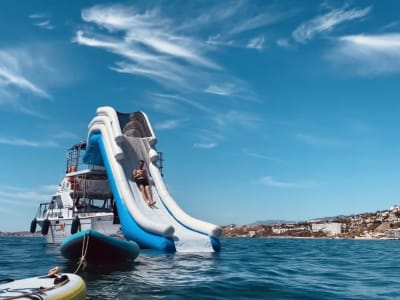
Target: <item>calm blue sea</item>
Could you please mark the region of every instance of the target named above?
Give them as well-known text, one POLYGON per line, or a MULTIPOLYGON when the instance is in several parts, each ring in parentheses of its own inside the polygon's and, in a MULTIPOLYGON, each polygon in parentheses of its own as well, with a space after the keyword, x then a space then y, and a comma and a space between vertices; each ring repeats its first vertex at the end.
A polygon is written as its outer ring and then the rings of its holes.
MULTIPOLYGON (((174 254, 148 250, 144 250, 133 263, 113 266, 90 266, 84 271, 79 273, 86 281, 90 299, 283 299, 400 299, 400 241, 332 240, 290 239, 222 238, 222 249, 221 253, 205 254, 174 254)), ((47 246, 42 238, 0 238, 0 278, 21 278, 46 274, 51 267, 59 266, 62 272, 73 272, 76 267, 75 263, 70 263, 61 256, 58 246, 47 246)))

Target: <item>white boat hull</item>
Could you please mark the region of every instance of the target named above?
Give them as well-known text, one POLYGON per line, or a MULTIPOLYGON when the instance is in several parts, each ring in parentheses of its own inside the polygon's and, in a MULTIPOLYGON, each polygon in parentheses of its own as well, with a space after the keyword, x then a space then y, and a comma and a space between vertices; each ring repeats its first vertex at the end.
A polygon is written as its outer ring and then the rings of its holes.
MULTIPOLYGON (((80 227, 77 231, 92 230, 108 235, 119 235, 121 230, 119 224, 113 224, 113 220, 114 216, 112 215, 95 215, 81 216, 79 217, 80 223, 80 227)), ((68 237, 72 235, 71 231, 72 225, 74 218, 64 218, 50 219, 49 217, 50 225, 48 231, 44 236, 48 244, 60 244, 68 237)), ((43 226, 44 220, 38 219, 38 225, 43 226)))

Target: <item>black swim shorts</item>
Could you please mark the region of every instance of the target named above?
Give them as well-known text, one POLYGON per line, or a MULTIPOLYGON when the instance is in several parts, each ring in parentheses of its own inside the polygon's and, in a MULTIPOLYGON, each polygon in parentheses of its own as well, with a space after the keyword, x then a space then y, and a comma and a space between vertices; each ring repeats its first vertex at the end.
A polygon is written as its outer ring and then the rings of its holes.
POLYGON ((148 179, 147 181, 145 178, 139 178, 141 179, 137 179, 136 182, 137 186, 140 187, 140 185, 146 186, 149 185, 148 179))

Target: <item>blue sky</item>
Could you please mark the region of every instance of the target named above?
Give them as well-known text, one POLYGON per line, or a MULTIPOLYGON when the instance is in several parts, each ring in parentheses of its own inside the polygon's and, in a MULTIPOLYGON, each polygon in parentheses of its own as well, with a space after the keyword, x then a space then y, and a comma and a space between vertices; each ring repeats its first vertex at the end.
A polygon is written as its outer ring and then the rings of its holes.
POLYGON ((400 62, 400 3, 396 1, 138 1, 115 2, 87 1, 30 1, 20 5, 14 1, 7 0, 0 3, 0 203, 0 231, 27 230, 40 202, 48 201, 63 175, 66 149, 74 143, 86 138, 88 124, 99 106, 109 105, 122 112, 142 110, 147 113, 158 137, 158 150, 165 152, 165 182, 179 205, 191 215, 220 225, 251 223, 258 220, 276 219, 297 220, 386 209, 400 202, 400 142, 398 137, 400 106, 399 96, 400 62))

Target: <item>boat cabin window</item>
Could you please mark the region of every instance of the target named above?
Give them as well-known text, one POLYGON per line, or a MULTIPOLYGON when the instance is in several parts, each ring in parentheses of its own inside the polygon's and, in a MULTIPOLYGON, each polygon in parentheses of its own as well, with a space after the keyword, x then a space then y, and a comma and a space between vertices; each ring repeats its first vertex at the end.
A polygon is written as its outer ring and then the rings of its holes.
POLYGON ((111 201, 108 200, 110 199, 90 199, 89 202, 89 207, 93 209, 104 210, 109 210, 111 207, 111 201))
POLYGON ((112 205, 112 200, 110 199, 83 199, 79 198, 75 201, 75 205, 77 209, 81 212, 110 212, 113 210, 112 205))
POLYGON ((61 196, 53 196, 52 199, 51 203, 52 201, 52 205, 54 202, 57 203, 57 207, 60 209, 63 208, 63 203, 61 199, 61 196))

